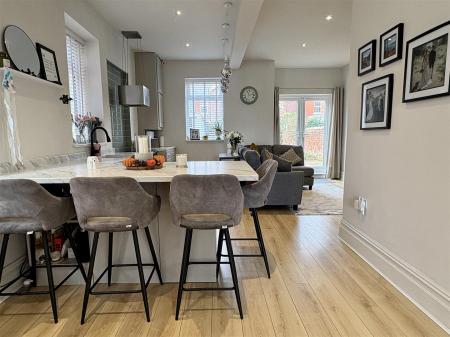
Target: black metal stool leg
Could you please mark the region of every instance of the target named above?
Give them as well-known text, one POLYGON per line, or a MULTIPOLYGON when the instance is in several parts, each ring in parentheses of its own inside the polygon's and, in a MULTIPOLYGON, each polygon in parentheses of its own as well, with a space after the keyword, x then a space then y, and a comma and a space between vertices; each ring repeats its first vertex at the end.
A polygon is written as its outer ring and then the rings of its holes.
POLYGON ((84 280, 86 281, 86 275, 83 264, 82 264, 76 243, 72 235, 72 233, 67 224, 66 224, 63 226, 65 234, 68 238, 73 251, 77 262, 78 267, 81 273, 84 280))
POLYGON ((147 322, 150 322, 150 317, 148 301, 144 275, 140 251, 137 233, 135 229, 132 232, 135 250, 137 263, 138 270, 139 274, 141 289, 144 305, 146 316, 147 322))
POLYGON ((53 279, 50 250, 49 248, 47 231, 42 231, 42 237, 44 246, 45 260, 47 273, 49 293, 50 293, 51 304, 53 313, 54 322, 56 323, 58 322, 57 305, 54 284, 53 279))
POLYGON ((91 259, 89 265, 88 273, 86 283, 83 302, 81 320, 81 324, 84 324, 85 320, 86 311, 88 303, 90 290, 93 274, 93 272, 98 242, 99 234, 100 233, 96 232, 95 231, 92 246, 91 255, 91 259))
POLYGON ((153 261, 161 286, 163 283, 162 277, 158 261, 154 247, 151 236, 150 231, 148 227, 146 227, 145 230, 146 235, 148 243, 150 247, 150 250, 152 255, 153 261))
POLYGON ((188 270, 188 266, 189 260, 192 237, 193 230, 187 227, 186 231, 184 247, 182 263, 180 275, 179 287, 178 292, 176 310, 176 314, 175 319, 178 320, 183 291, 183 287, 186 280, 188 270))
POLYGON ((0 283, 1 281, 3 270, 4 265, 9 239, 9 234, 3 234, 2 247, 1 246, 0 263, 0 283))
POLYGON ((239 288, 237 275, 235 263, 232 246, 231 240, 228 227, 224 229, 225 239, 227 247, 230 266, 234 287, 237 302, 240 316, 241 319, 243 319, 243 315, 241 302, 239 288))
POLYGON ((218 278, 218 276, 220 269, 220 265, 222 252, 223 242, 223 229, 220 229, 219 232, 218 241, 218 245, 216 257, 217 262, 216 269, 216 278, 218 278))
POLYGON ((108 239, 108 286, 111 286, 112 270, 112 264, 113 246, 113 232, 109 232, 108 239))
POLYGON ((270 274, 270 270, 267 255, 265 248, 264 241, 262 234, 262 232, 260 226, 258 214, 256 209, 252 209, 252 215, 254 220, 255 228, 257 236, 261 254, 263 257, 268 277, 270 279, 271 275, 270 274))

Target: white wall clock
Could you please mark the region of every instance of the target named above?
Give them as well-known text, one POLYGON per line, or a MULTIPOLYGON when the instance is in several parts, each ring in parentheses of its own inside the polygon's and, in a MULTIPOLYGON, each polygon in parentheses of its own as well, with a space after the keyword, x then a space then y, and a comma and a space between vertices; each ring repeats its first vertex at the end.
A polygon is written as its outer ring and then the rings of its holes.
POLYGON ((240 93, 240 98, 243 103, 248 105, 252 104, 256 102, 258 98, 258 93, 256 89, 254 87, 250 86, 247 86, 243 88, 240 93))

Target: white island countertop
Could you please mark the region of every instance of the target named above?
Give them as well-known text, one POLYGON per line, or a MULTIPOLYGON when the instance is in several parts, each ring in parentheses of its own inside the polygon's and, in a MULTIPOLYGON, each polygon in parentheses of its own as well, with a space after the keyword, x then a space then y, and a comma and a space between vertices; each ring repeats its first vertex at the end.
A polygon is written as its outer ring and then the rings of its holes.
POLYGON ((258 174, 244 161, 196 161, 188 162, 188 168, 178 168, 173 162, 164 163, 163 169, 147 170, 127 170, 117 158, 103 158, 99 164, 97 170, 88 170, 86 162, 61 166, 49 167, 38 169, 26 170, 16 173, 0 175, 0 180, 5 179, 29 179, 41 184, 65 184, 69 183, 70 179, 76 177, 130 177, 135 179, 141 183, 147 183, 170 182, 174 176, 184 174, 202 175, 223 174, 229 174, 237 177, 239 181, 258 181, 258 174))

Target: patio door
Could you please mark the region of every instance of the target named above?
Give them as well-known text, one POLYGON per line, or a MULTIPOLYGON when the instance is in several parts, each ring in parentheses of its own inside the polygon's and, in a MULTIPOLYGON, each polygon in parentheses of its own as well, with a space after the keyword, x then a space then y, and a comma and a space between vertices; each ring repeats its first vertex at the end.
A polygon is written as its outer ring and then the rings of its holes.
POLYGON ((313 167, 317 174, 325 174, 326 172, 329 142, 329 136, 332 94, 309 95, 302 94, 288 95, 280 95, 279 109, 280 113, 279 120, 279 125, 280 143, 288 145, 299 145, 303 146, 305 155, 305 165, 313 167))

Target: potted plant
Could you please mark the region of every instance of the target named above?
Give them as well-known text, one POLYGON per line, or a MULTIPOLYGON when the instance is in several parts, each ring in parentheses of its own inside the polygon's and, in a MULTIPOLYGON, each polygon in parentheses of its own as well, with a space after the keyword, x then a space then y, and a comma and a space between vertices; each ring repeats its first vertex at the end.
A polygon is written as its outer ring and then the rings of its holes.
POLYGON ((72 116, 72 121, 75 126, 78 130, 79 136, 77 135, 76 143, 82 144, 86 144, 87 138, 85 132, 86 127, 88 127, 93 124, 99 122, 99 120, 97 117, 93 117, 90 112, 85 115, 78 114, 74 116, 72 116))
POLYGON ((242 142, 243 138, 243 136, 240 132, 236 131, 225 131, 225 136, 226 138, 229 142, 232 148, 232 153, 233 155, 237 155, 237 148, 238 144, 242 142))
POLYGON ((222 130, 222 128, 219 122, 216 122, 215 126, 214 127, 216 138, 216 140, 221 140, 222 130))

